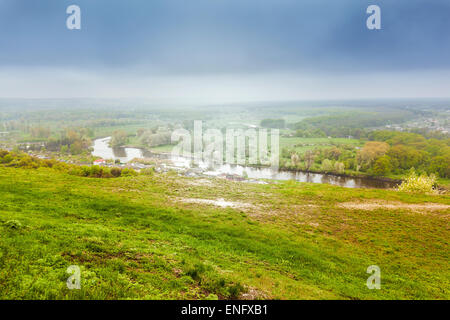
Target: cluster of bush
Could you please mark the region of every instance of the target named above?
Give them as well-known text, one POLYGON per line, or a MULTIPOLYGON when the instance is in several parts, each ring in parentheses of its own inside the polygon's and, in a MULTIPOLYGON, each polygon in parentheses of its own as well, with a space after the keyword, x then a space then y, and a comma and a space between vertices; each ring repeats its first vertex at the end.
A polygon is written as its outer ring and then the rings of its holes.
POLYGON ((295 151, 284 148, 282 149, 280 161, 280 167, 292 170, 297 170, 334 173, 343 174, 347 170, 356 171, 356 151, 352 145, 340 145, 327 148, 317 148, 313 150, 308 150, 302 154, 295 151))
POLYGON ((206 291, 210 293, 206 298, 208 300, 217 300, 219 296, 228 299, 238 299, 247 289, 239 282, 233 282, 221 276, 209 265, 199 262, 193 264, 185 261, 183 261, 185 271, 184 275, 189 277, 206 291))
POLYGON ((142 144, 148 147, 154 147, 171 144, 171 131, 165 130, 151 129, 153 130, 144 130, 140 129, 139 131, 138 129, 137 135, 141 143, 142 144))
MULTIPOLYGON (((4 150, 0 150, 0 164, 11 167, 17 167, 33 169, 42 168, 52 168, 61 172, 65 172, 69 174, 85 177, 106 178, 113 178, 131 176, 135 176, 140 174, 131 168, 115 168, 117 167, 110 168, 98 166, 81 166, 73 164, 69 164, 51 159, 40 159, 24 153, 16 152, 9 152, 4 150)), ((140 172, 141 175, 150 175, 154 173, 153 169, 145 169, 140 172)))
POLYGON ((362 148, 358 149, 351 145, 343 144, 327 148, 317 148, 302 154, 283 148, 281 153, 280 166, 292 169, 342 173, 343 169, 352 172, 361 172, 376 176, 402 175, 406 175, 411 168, 415 168, 419 174, 435 175, 441 178, 450 178, 450 139, 443 140, 429 139, 415 133, 388 131, 372 131, 369 139, 362 148))
POLYGON ((429 174, 435 174, 442 178, 450 178, 450 139, 444 139, 440 140, 432 138, 428 139, 421 135, 416 133, 389 131, 375 131, 370 134, 369 139, 376 141, 381 141, 385 143, 387 147, 385 153, 380 154, 373 160, 373 169, 375 174, 383 175, 391 173, 400 174, 406 174, 410 168, 415 168, 420 173, 429 174))
POLYGON ((106 178, 113 178, 129 176, 135 176, 139 174, 135 170, 128 168, 122 168, 124 169, 114 167, 112 168, 103 167, 94 165, 95 166, 71 166, 68 172, 71 174, 85 177, 106 178))
POLYGON ((86 153, 92 144, 91 139, 90 139, 93 135, 92 129, 82 128, 78 128, 76 129, 67 129, 61 132, 58 137, 52 137, 48 138, 45 144, 45 147, 47 150, 56 152, 58 151, 64 154, 78 155, 84 153, 86 153))
POLYGON ((417 193, 436 193, 435 185, 436 187, 436 177, 433 175, 428 176, 424 174, 420 175, 416 174, 415 170, 411 170, 409 175, 404 182, 400 185, 398 189, 399 191, 417 193))

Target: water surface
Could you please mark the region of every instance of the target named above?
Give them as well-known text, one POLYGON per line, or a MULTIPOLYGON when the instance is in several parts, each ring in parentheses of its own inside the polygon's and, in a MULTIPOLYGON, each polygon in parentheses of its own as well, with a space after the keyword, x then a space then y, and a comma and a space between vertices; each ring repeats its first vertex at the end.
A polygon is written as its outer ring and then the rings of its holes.
POLYGON ((376 188, 381 189, 392 188, 396 186, 395 182, 386 181, 370 178, 363 178, 340 176, 330 174, 299 172, 301 171, 287 171, 270 168, 259 168, 236 165, 224 164, 209 170, 209 164, 202 162, 194 168, 192 164, 192 160, 184 157, 173 157, 168 154, 157 154, 138 148, 125 148, 121 147, 115 148, 111 148, 109 144, 111 137, 110 137, 95 140, 92 155, 107 159, 115 160, 118 159, 123 163, 127 163, 135 158, 150 157, 155 157, 167 160, 169 164, 175 167, 189 169, 201 170, 203 174, 210 176, 229 175, 244 177, 251 179, 291 180, 303 182, 328 184, 351 188, 376 188))

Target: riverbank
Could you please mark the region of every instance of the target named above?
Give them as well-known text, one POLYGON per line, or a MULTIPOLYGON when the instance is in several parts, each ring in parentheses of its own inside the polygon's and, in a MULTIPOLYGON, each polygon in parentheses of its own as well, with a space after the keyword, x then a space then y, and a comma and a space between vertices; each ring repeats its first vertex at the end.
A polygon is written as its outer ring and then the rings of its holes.
MULTIPOLYGON (((319 174, 323 175, 339 177, 353 179, 368 179, 382 183, 386 183, 392 186, 391 188, 395 187, 399 185, 406 179, 407 175, 399 176, 399 175, 390 177, 382 176, 372 176, 368 174, 360 172, 358 173, 342 173, 342 174, 331 172, 318 171, 310 170, 308 171, 289 168, 285 167, 280 167, 280 171, 297 173, 314 174, 319 174)), ((450 189, 450 179, 438 178, 437 181, 437 189, 444 192, 448 192, 450 189)), ((151 152, 164 158, 170 159, 172 153, 164 152, 157 152, 152 149, 151 152)), ((256 165, 247 165, 245 166, 257 169, 266 169, 271 167, 266 166, 256 165)))
POLYGON ((301 172, 306 173, 321 174, 325 174, 338 177, 352 178, 369 179, 376 181, 385 182, 399 185, 400 184, 405 180, 402 179, 395 179, 387 177, 373 176, 367 174, 361 173, 357 174, 341 173, 328 172, 320 171, 315 171, 311 170, 307 171, 300 170, 288 168, 281 168, 280 170, 292 172, 301 172))
POLYGON ((343 174, 315 171, 306 171, 294 170, 290 168, 283 168, 277 169, 269 167, 254 165, 248 165, 244 166, 225 164, 212 168, 206 163, 201 163, 196 166, 192 166, 191 159, 179 157, 175 160, 170 152, 156 152, 152 150, 129 148, 124 147, 116 148, 111 148, 108 143, 110 138, 105 138, 94 140, 94 150, 91 154, 107 159, 118 159, 122 162, 128 162, 136 158, 144 158, 144 162, 148 162, 148 160, 156 159, 160 162, 167 162, 158 170, 164 170, 170 167, 176 170, 181 171, 188 176, 215 176, 234 177, 233 180, 247 179, 290 180, 295 180, 300 182, 323 183, 331 184, 351 188, 374 188, 391 189, 400 185, 402 181, 383 177, 373 177, 362 174, 343 174))

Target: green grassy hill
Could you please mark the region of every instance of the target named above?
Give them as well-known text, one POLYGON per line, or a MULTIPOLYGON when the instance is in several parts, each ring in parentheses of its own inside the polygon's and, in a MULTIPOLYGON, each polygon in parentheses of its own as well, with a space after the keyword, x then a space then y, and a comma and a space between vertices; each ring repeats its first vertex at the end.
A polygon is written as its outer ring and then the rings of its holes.
POLYGON ((448 267, 450 197, 445 195, 412 195, 386 190, 354 190, 326 185, 283 182, 264 185, 239 183, 216 179, 190 179, 171 174, 110 179, 83 178, 44 168, 33 170, 0 167, 0 299, 199 299, 232 298, 255 299, 450 299, 450 275, 448 267), (66 268, 71 265, 81 266, 81 290, 68 290, 66 286, 66 268), (366 268, 377 264, 381 269, 381 290, 368 290, 366 268))

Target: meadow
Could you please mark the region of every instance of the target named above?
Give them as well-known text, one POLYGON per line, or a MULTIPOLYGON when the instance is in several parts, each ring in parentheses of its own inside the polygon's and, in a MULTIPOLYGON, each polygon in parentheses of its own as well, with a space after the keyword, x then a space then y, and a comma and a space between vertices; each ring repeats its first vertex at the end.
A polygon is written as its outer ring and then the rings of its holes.
POLYGON ((282 136, 280 139, 280 149, 287 148, 300 154, 301 154, 309 150, 320 149, 328 148, 332 146, 346 145, 353 146, 363 146, 364 142, 358 139, 338 138, 312 138, 294 137, 290 137, 282 136))
POLYGON ((196 179, 181 177, 174 173, 108 179, 86 178, 67 174, 48 168, 30 169, 0 167, 0 299, 331 299, 449 299, 450 277, 448 261, 450 197, 446 195, 417 195, 388 190, 347 189, 328 185, 287 182, 274 182, 264 185, 234 182, 221 179, 196 179), (369 290, 366 285, 367 267, 377 264, 381 269, 381 290, 369 290), (81 267, 81 290, 69 290, 66 285, 67 269, 71 264, 81 267))

